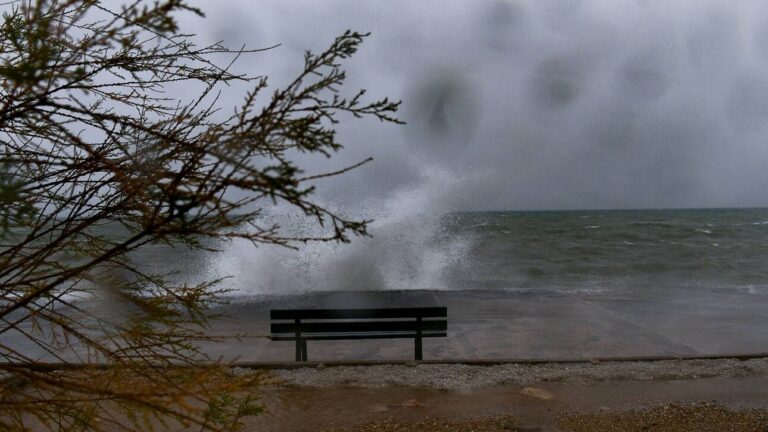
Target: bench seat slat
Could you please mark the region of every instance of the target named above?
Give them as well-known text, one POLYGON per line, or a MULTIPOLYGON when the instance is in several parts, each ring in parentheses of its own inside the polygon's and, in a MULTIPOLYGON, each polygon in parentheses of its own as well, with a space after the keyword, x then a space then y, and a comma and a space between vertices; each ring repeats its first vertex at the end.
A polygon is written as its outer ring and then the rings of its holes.
MULTIPOLYGON (((380 332, 415 331, 419 328, 419 323, 414 320, 409 321, 369 321, 347 322, 317 322, 301 323, 299 326, 302 334, 309 333, 320 333, 343 332, 349 333, 356 332, 380 332)), ((447 320, 423 320, 420 325, 421 331, 447 331, 447 320)), ((275 323, 271 325, 271 333, 275 334, 286 333, 296 333, 296 323, 275 323)))
MULTIPOLYGON (((338 333, 328 334, 302 335, 302 339, 307 340, 347 340, 370 339, 382 339, 405 338, 416 338, 416 332, 408 333, 392 333, 374 334, 370 333, 364 334, 351 334, 338 333)), ((280 336, 274 335, 269 338, 273 341, 294 341, 296 336, 280 336)), ((437 337, 446 337, 448 333, 442 332, 431 332, 422 334, 422 338, 437 337)))
POLYGON ((424 307, 422 308, 381 308, 359 309, 297 309, 289 310, 279 309, 271 310, 270 315, 272 320, 315 319, 366 319, 389 318, 414 318, 418 317, 431 318, 442 318, 447 317, 447 307, 424 307))

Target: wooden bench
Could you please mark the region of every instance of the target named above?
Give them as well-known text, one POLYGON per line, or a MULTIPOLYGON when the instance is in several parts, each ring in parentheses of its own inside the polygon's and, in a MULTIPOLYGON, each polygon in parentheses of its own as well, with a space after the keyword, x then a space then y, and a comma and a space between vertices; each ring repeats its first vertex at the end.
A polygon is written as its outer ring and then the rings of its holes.
POLYGON ((431 337, 445 337, 447 333, 447 307, 426 307, 422 308, 335 309, 271 310, 271 341, 295 341, 296 361, 307 361, 307 340, 316 340, 384 339, 389 338, 413 338, 415 342, 415 360, 422 360, 422 338, 431 337))

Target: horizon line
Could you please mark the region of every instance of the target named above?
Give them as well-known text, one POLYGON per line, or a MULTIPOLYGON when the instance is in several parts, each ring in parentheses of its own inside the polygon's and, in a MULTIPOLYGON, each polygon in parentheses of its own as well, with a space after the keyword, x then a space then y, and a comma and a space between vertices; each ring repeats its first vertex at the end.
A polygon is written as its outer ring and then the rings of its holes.
POLYGON ((768 205, 764 206, 741 206, 719 207, 642 207, 610 208, 563 208, 559 209, 553 208, 529 209, 505 209, 483 210, 461 210, 449 211, 446 213, 482 213, 523 212, 572 212, 629 211, 678 211, 693 210, 697 211, 710 210, 764 210, 768 209, 768 205))

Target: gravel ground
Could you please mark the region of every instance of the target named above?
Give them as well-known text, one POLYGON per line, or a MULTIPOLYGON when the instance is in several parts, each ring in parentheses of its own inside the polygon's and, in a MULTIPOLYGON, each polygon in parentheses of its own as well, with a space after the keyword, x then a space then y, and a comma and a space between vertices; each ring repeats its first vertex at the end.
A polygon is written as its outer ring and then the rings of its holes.
POLYGON ((568 415, 561 417, 559 424, 560 430, 572 432, 639 432, 643 431, 668 432, 688 431, 693 432, 763 432, 768 431, 768 410, 753 410, 731 411, 717 405, 701 404, 690 406, 671 404, 644 410, 637 410, 615 413, 583 414, 568 415))
MULTIPOLYGON (((712 360, 677 360, 644 362, 558 363, 536 365, 510 364, 491 366, 471 366, 460 364, 423 364, 410 366, 400 365, 352 366, 306 368, 289 370, 276 370, 271 372, 283 385, 317 387, 374 387, 395 386, 458 390, 487 387, 497 385, 527 385, 539 382, 588 383, 611 381, 632 381, 665 380, 721 377, 768 376, 768 358, 741 361, 732 359, 712 360)), ((235 373, 252 373, 247 370, 237 369, 235 373)))
MULTIPOLYGON (((768 431, 768 410, 753 410, 731 411, 719 406, 704 403, 688 406, 671 404, 645 409, 620 412, 589 414, 567 414, 559 417, 557 428, 563 432, 647 432, 763 432, 768 431)), ((382 421, 364 423, 349 427, 322 429, 323 432, 484 432, 539 432, 544 430, 537 427, 519 426, 513 417, 497 417, 461 422, 457 422, 440 419, 426 419, 415 422, 405 422, 389 419, 382 421)))

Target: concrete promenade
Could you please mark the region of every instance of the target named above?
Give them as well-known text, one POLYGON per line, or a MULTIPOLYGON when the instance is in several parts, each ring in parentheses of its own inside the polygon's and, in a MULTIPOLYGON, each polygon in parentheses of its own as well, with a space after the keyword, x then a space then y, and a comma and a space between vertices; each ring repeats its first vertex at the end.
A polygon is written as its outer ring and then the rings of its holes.
MULTIPOLYGON (((537 358, 544 359, 639 356, 688 356, 768 352, 768 295, 734 292, 691 292, 689 296, 678 292, 675 296, 647 292, 642 295, 521 293, 494 291, 413 291, 332 292, 283 297, 239 299, 217 310, 227 316, 214 322, 214 333, 222 335, 242 335, 241 340, 230 340, 206 347, 206 351, 216 358, 249 362, 281 362, 294 360, 293 342, 273 342, 264 337, 269 333, 269 310, 275 308, 336 308, 448 306, 448 338, 424 339, 424 360, 537 358)), ((309 361, 382 360, 412 360, 414 341, 405 339, 386 340, 308 341, 308 357, 309 361)))

